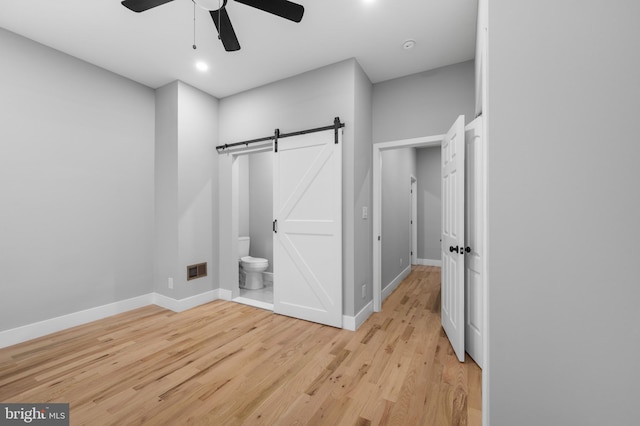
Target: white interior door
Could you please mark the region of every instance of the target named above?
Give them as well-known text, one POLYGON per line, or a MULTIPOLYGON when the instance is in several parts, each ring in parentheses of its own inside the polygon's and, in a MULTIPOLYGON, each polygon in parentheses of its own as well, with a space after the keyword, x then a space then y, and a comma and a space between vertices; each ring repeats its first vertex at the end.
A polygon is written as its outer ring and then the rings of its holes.
POLYGON ((286 138, 278 140, 274 166, 274 312, 294 317, 342 328, 342 130, 338 131, 340 143, 335 143, 334 131, 330 130, 286 138))
POLYGON ((465 350, 464 271, 464 223, 465 147, 464 116, 460 115, 446 135, 441 146, 442 156, 442 266, 441 301, 441 319, 443 327, 459 360, 464 362, 465 350))
POLYGON ((465 142, 466 173, 465 202, 466 217, 465 230, 465 242, 470 251, 465 254, 465 343, 466 351, 482 369, 484 362, 483 352, 484 336, 484 302, 483 298, 485 281, 484 266, 485 260, 485 230, 484 226, 485 210, 484 202, 485 196, 485 148, 482 133, 483 122, 481 115, 466 127, 465 142))

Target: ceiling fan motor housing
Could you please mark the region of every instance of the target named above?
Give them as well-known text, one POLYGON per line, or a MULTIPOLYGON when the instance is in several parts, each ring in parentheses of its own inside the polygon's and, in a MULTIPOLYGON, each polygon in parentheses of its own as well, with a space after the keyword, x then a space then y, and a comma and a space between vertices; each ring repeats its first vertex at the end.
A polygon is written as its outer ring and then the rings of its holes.
POLYGON ((227 3, 227 0, 191 0, 193 1, 200 7, 205 10, 210 11, 215 11, 221 9, 225 7, 227 3))

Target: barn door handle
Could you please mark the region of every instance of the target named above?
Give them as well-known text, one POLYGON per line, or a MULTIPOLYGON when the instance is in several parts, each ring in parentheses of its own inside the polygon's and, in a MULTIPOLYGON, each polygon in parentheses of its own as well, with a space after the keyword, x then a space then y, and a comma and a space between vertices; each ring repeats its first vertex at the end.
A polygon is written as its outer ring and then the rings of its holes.
POLYGON ((273 232, 275 233, 279 232, 277 230, 277 219, 273 221, 273 232))

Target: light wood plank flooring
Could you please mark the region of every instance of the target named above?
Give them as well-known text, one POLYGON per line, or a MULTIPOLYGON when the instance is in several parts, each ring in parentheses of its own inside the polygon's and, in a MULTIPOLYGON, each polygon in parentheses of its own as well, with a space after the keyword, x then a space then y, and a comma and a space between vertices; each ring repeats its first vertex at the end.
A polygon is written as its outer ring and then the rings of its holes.
POLYGON ((458 362, 440 326, 440 268, 417 266, 384 303, 382 312, 373 314, 355 333, 274 314, 268 311, 224 301, 216 301, 179 314, 154 306, 149 306, 0 350, 0 402, 70 402, 71 425, 188 424, 217 425, 481 425, 481 370, 468 356, 465 363, 458 362))

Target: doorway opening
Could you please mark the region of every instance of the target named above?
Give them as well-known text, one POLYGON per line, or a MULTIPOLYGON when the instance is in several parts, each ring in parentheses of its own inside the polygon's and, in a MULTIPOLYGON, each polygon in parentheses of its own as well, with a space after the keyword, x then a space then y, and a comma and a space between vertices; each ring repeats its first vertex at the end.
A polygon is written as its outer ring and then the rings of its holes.
POLYGON ((418 204, 417 198, 418 194, 417 183, 417 178, 411 174, 410 179, 410 210, 411 214, 410 225, 410 231, 411 241, 410 250, 411 260, 410 265, 417 265, 417 233, 418 217, 417 213, 418 209, 417 202, 418 204))
POLYGON ((238 204, 239 284, 240 302, 247 298, 244 303, 263 308, 273 310, 273 270, 274 265, 272 221, 273 215, 273 153, 269 151, 251 153, 237 157, 239 170, 238 195, 239 199, 238 204))
POLYGON ((230 176, 230 185, 220 185, 221 201, 229 204, 220 206, 221 222, 232 226, 220 226, 220 254, 221 298, 270 310, 277 313, 337 327, 342 327, 342 126, 337 118, 334 126, 287 134, 285 138, 265 142, 261 145, 235 144, 221 147, 225 152, 220 157, 220 176, 230 176), (259 225, 261 229, 272 233, 273 261, 273 303, 257 301, 240 291, 241 272, 238 267, 239 257, 243 266, 246 240, 240 240, 241 168, 243 156, 269 151, 268 159, 273 165, 272 179, 265 179, 272 187, 271 206, 267 208, 258 203, 272 219, 271 223, 259 225))
MULTIPOLYGON (((488 333, 487 237, 487 201, 486 135, 482 115, 465 126, 464 117, 460 116, 446 135, 441 135, 373 144, 373 230, 374 245, 373 249, 374 311, 381 311, 382 298, 381 279, 381 223, 382 153, 387 150, 421 147, 442 146, 442 206, 456 205, 448 211, 456 213, 457 220, 451 219, 443 209, 441 229, 444 247, 440 247, 442 254, 443 276, 448 266, 449 275, 454 266, 462 266, 462 272, 457 267, 454 275, 455 291, 446 288, 444 275, 441 284, 443 310, 445 301, 449 303, 449 311, 455 313, 455 327, 463 330, 462 339, 453 339, 444 328, 459 361, 463 361, 465 351, 482 369, 482 389, 487 391, 488 333), (455 192, 456 199, 461 192, 463 201, 446 201, 445 188, 462 182, 463 186, 455 192), (463 172, 452 180, 451 157, 457 157, 456 167, 463 172), (453 242, 444 240, 446 229, 449 236, 464 237, 453 242), (445 257, 450 252, 453 256, 457 251, 458 257, 452 260, 445 257), (451 310, 455 298, 457 308, 451 310), (458 315, 463 311, 462 320, 458 315), (455 145, 450 142, 455 139, 455 145), (452 223, 459 224, 452 227, 452 223)), ((483 400, 483 409, 486 405, 483 400)))
POLYGON ((272 204, 273 195, 272 142, 267 144, 231 152, 232 158, 232 209, 233 249, 232 257, 237 262, 237 274, 232 284, 231 301, 273 311, 273 239, 271 225, 273 211, 272 204), (262 286, 248 285, 247 270, 241 266, 241 257, 249 257, 253 260, 261 260, 268 266, 263 270, 253 271, 252 276, 260 275, 262 286), (241 286, 243 280, 245 285, 241 286))
MULTIPOLYGON (((381 267, 382 263, 381 239, 382 231, 382 154, 384 151, 408 148, 418 148, 434 146, 440 146, 445 136, 445 135, 432 136, 379 143, 373 145, 373 233, 374 246, 373 249, 374 254, 373 261, 373 310, 377 312, 381 311, 382 297, 381 267)), ((414 259, 412 254, 411 263, 413 263, 414 259)), ((413 234, 413 227, 410 232, 413 234)))

